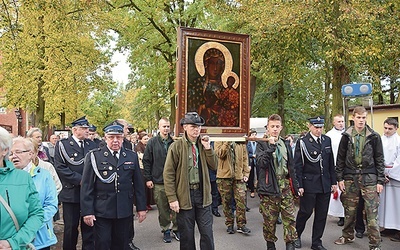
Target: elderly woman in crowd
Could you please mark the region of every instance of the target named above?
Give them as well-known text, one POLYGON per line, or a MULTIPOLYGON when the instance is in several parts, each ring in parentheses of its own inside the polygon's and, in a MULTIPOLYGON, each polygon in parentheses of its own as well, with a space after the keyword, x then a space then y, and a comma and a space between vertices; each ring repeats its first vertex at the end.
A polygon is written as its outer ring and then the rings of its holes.
POLYGON ((58 203, 56 187, 51 175, 48 171, 33 163, 37 158, 37 149, 30 139, 19 137, 13 139, 13 145, 11 151, 10 160, 12 161, 16 168, 21 169, 29 173, 33 180, 39 194, 40 201, 44 211, 44 219, 40 229, 37 231, 36 236, 33 242, 34 246, 38 249, 50 249, 50 246, 56 243, 57 239, 54 233, 52 220, 54 215, 58 209, 58 203), (15 152, 21 152, 18 154, 15 152))
POLYGON ((12 163, 8 159, 9 155, 16 156, 21 156, 29 151, 19 149, 9 152, 12 144, 12 139, 9 133, 5 129, 0 127, 0 201, 0 219, 1 223, 0 230, 0 249, 26 249, 26 245, 32 242, 38 229, 43 225, 43 209, 40 202, 39 196, 34 183, 29 173, 16 169, 12 163), (16 224, 13 219, 14 215, 16 218, 16 224), (10 207, 10 213, 8 210, 10 207))

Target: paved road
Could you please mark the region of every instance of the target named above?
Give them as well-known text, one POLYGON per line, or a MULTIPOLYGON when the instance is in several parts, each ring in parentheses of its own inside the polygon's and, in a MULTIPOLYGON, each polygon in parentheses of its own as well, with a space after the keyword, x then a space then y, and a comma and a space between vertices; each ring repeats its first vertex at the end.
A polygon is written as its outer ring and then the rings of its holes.
MULTIPOLYGON (((266 249, 266 245, 262 235, 262 217, 258 210, 259 199, 257 197, 253 199, 248 198, 248 205, 251 209, 247 214, 247 225, 253 232, 248 236, 237 233, 231 235, 227 234, 223 216, 219 218, 214 217, 214 237, 216 249, 242 249, 251 250, 266 249)), ((179 242, 173 240, 170 244, 163 243, 162 236, 157 219, 158 213, 156 209, 148 212, 147 220, 140 224, 135 221, 135 241, 137 246, 144 250, 156 249, 171 250, 179 249, 179 242)), ((333 243, 341 234, 341 228, 336 225, 337 219, 329 216, 323 239, 323 245, 328 249, 338 249, 342 250, 359 249, 363 249, 368 250, 368 239, 366 236, 362 239, 356 238, 355 242, 349 245, 339 246, 333 243)), ((303 246, 302 249, 310 249, 311 245, 311 233, 312 217, 307 224, 306 229, 302 237, 303 246)), ((383 250, 391 250, 400 249, 400 243, 390 241, 389 238, 383 238, 382 247, 383 250)), ((283 232, 282 225, 277 225, 277 236, 279 239, 276 245, 278 250, 285 249, 283 239, 283 232)), ((199 237, 197 232, 196 239, 197 248, 200 249, 198 246, 199 237)), ((222 209, 220 206, 220 211, 222 215, 222 209)))
MULTIPOLYGON (((251 210, 247 214, 247 226, 253 231, 248 236, 238 233, 231 235, 226 233, 226 229, 223 216, 218 218, 214 216, 214 237, 216 250, 222 249, 226 250, 231 249, 257 250, 266 249, 266 245, 262 235, 262 217, 258 211, 259 198, 257 197, 253 199, 248 197, 248 205, 251 210)), ((172 243, 163 243, 162 236, 158 223, 158 213, 155 206, 153 206, 154 210, 148 211, 147 218, 142 224, 135 221, 135 244, 142 250, 155 250, 159 249, 166 250, 174 250, 179 249, 179 242, 173 240, 172 243)), ((336 226, 337 218, 329 216, 323 239, 323 245, 328 249, 348 250, 355 249, 368 250, 368 239, 366 236, 362 239, 356 238, 355 242, 349 245, 339 246, 333 243, 341 234, 341 227, 336 226)), ((311 245, 311 227, 313 217, 311 217, 302 236, 303 249, 310 249, 311 245)), ((390 241, 389 238, 383 238, 382 246, 382 250, 394 250, 400 249, 400 243, 390 241)), ((282 225, 277 225, 277 236, 279 239, 276 245, 278 250, 285 249, 285 245, 282 239, 283 235, 282 225)), ((54 250, 62 249, 61 239, 62 237, 62 227, 57 226, 61 231, 57 235, 59 241, 57 245, 50 248, 54 250)), ((200 249, 198 244, 199 238, 197 232, 196 239, 197 249, 200 249)), ((222 215, 222 208, 220 207, 220 211, 222 215)), ((78 248, 80 250, 80 241, 78 248)))

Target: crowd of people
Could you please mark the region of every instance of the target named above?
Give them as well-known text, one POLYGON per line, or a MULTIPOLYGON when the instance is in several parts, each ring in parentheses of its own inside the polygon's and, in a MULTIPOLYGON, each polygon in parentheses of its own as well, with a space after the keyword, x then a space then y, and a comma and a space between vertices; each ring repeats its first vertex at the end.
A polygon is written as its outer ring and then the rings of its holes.
POLYGON ((199 248, 207 250, 215 249, 213 228, 213 216, 221 217, 218 208, 221 204, 227 233, 252 234, 246 224, 247 196, 254 199, 257 193, 260 200, 259 210, 263 219, 263 236, 268 250, 283 249, 277 245, 276 224, 283 223, 285 248, 291 250, 303 247, 302 236, 309 217, 314 214, 310 249, 324 250, 322 239, 328 214, 339 218, 337 225, 343 227, 342 232, 334 243, 338 245, 350 244, 357 238, 362 238, 367 230, 370 250, 381 249, 381 236, 391 235, 391 240, 400 242, 400 218, 396 213, 400 200, 400 137, 397 133, 398 121, 391 117, 384 121, 384 135, 380 135, 366 124, 367 112, 362 106, 354 108, 352 119, 354 124, 345 129, 343 115, 334 115, 332 130, 323 135, 325 123, 322 115, 308 119, 308 131, 296 139, 292 136, 280 137, 283 126, 281 117, 276 114, 269 116, 264 136, 258 139, 256 131, 250 130, 247 141, 212 141, 209 136, 201 134, 201 126, 205 124, 205 119, 196 112, 189 112, 179 121, 185 133, 179 138, 171 137, 169 119, 163 118, 159 119, 157 135, 143 131, 135 134, 126 120, 118 119, 103 128, 104 137, 100 138, 95 128, 84 116, 72 122, 71 135, 62 139, 54 133, 46 145, 42 142, 43 132, 37 128, 30 128, 25 137, 14 137, 0 126, 0 249, 50 249, 57 241, 53 227, 55 220, 64 222, 62 249, 77 249, 79 232, 82 238, 82 249, 140 249, 134 243, 134 215, 140 223, 146 219, 147 212, 157 206, 159 225, 163 242, 179 241, 180 249, 196 249, 195 234, 196 223, 200 237, 199 248), (61 219, 58 211, 61 207, 63 212, 61 219))

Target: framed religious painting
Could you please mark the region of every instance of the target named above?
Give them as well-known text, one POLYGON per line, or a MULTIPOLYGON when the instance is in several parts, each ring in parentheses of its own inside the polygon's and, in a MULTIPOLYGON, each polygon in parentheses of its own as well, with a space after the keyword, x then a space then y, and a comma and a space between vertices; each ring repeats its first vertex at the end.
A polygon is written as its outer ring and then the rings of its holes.
POLYGON ((196 112, 205 120, 201 132, 205 134, 224 137, 242 137, 247 134, 249 129, 250 107, 250 39, 248 35, 181 27, 178 31, 178 51, 176 92, 177 90, 175 135, 180 135, 184 132, 180 122, 187 112, 196 112))

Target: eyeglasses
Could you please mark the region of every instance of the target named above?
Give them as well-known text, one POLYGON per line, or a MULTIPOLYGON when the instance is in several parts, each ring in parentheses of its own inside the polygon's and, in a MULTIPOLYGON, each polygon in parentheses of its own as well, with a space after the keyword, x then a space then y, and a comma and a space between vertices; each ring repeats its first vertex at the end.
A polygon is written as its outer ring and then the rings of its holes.
POLYGON ((20 151, 10 152, 10 156, 16 155, 20 155, 27 152, 30 152, 32 150, 22 150, 24 151, 20 151))

